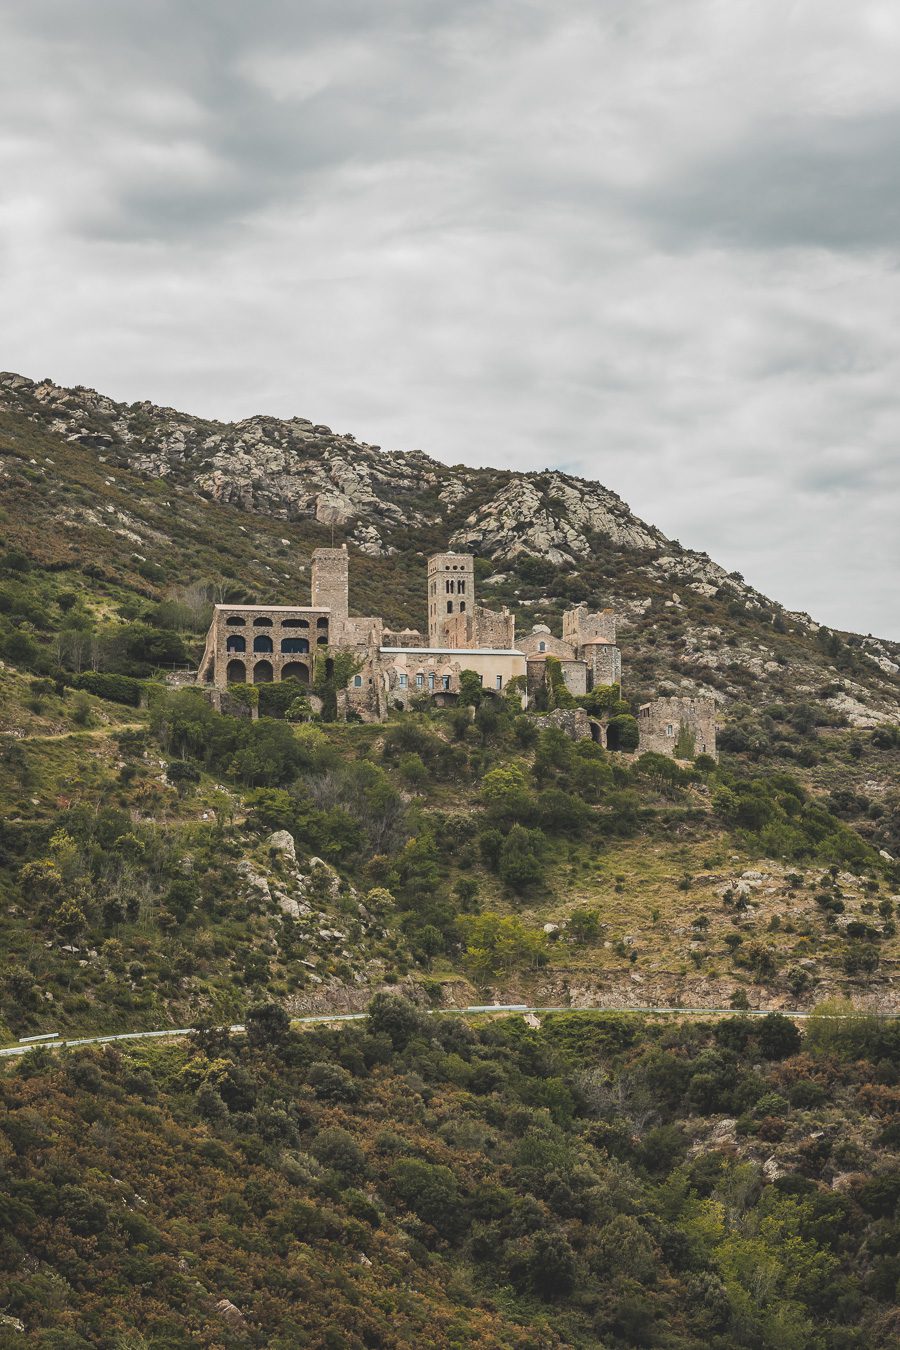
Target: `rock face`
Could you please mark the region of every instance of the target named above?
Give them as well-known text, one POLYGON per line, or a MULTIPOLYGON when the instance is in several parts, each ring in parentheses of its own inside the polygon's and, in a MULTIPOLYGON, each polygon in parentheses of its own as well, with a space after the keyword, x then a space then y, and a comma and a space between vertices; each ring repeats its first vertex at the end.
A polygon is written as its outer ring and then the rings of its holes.
POLYGON ((508 562, 521 554, 545 557, 552 563, 563 564, 589 551, 591 536, 601 535, 615 545, 637 549, 655 549, 666 543, 664 535, 642 524, 616 494, 596 484, 555 473, 540 476, 517 476, 467 518, 465 527, 453 534, 451 545, 463 551, 481 552, 508 562))
POLYGON ((613 491, 560 473, 516 474, 445 467, 420 452, 390 452, 298 417, 285 420, 258 415, 232 425, 195 418, 145 402, 125 406, 82 386, 68 390, 48 380, 36 383, 16 374, 0 375, 0 403, 46 425, 70 441, 98 451, 106 461, 151 477, 173 479, 216 501, 286 519, 305 517, 344 529, 362 553, 381 557, 396 551, 391 534, 443 524, 451 513, 464 521, 453 533, 450 546, 511 560, 522 554, 547 557, 553 563, 571 562, 590 551, 592 538, 603 537, 615 546, 654 551, 666 546, 665 536, 642 523, 613 491), (478 509, 464 516, 466 503, 477 491, 478 509))
MULTIPOLYGON (((400 554, 397 569, 419 567, 422 555, 446 546, 491 560, 494 569, 478 583, 486 603, 517 610, 518 631, 546 615, 558 632, 561 611, 582 600, 615 609, 629 654, 625 664, 641 687, 674 696, 713 695, 727 708, 749 702, 763 708, 786 700, 825 701, 833 723, 863 730, 900 720, 900 644, 869 636, 854 638, 850 658, 834 665, 829 636, 806 615, 786 611, 702 553, 684 548, 638 518, 613 490, 560 472, 524 473, 444 465, 419 452, 386 451, 300 417, 281 419, 259 415, 231 425, 205 420, 146 402, 122 405, 96 392, 0 372, 0 407, 96 455, 114 499, 117 469, 171 483, 173 497, 215 502, 269 519, 334 527, 354 552, 379 560, 400 554)), ((129 502, 81 498, 64 479, 54 480, 53 457, 39 467, 66 538, 102 533, 130 554, 132 566, 168 549, 171 542, 129 502)), ((405 589, 398 626, 422 626, 405 589)), ((276 582, 273 557, 252 563, 267 584, 276 582)), ((297 586, 296 572, 277 576, 278 584, 297 586)), ((236 526, 243 535, 252 535, 252 522, 236 526)))

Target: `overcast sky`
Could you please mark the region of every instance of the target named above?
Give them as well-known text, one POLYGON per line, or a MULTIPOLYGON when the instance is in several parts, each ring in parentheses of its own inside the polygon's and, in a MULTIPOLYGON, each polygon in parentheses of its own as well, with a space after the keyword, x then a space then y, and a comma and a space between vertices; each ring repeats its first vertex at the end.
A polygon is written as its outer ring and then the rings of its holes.
POLYGON ((224 0, 6 0, 0 7, 0 223, 1 367, 229 420, 259 412, 307 416, 391 449, 421 448, 447 461, 535 470, 551 465, 604 482, 645 518, 782 601, 832 625, 900 638, 900 270, 900 7, 891 0, 224 0))

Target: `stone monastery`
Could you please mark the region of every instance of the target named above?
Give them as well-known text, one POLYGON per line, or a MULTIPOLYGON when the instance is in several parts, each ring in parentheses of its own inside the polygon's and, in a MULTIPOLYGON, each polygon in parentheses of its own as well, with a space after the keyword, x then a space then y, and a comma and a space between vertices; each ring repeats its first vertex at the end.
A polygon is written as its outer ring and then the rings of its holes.
MULTIPOLYGON (((353 713, 365 721, 383 721, 390 712, 408 709, 412 700, 427 697, 439 704, 454 704, 459 697, 461 672, 475 671, 486 691, 500 693, 514 687, 525 709, 548 679, 547 657, 557 659, 565 686, 576 697, 597 687, 621 683, 621 656, 616 637, 616 615, 610 608, 593 614, 583 604, 564 612, 562 639, 540 624, 517 642, 514 617, 506 607, 497 612, 477 605, 473 556, 456 553, 435 554, 427 560, 427 637, 416 629, 389 630, 380 616, 350 616, 348 602, 349 566, 347 547, 315 549, 312 557, 310 606, 216 604, 196 682, 223 694, 233 683, 265 683, 293 678, 306 687, 313 681, 317 653, 330 673, 336 652, 351 653, 358 669, 338 696, 339 714, 353 713)), ((688 732, 697 753, 715 754, 715 714, 712 699, 696 698, 659 699, 639 709, 640 749, 673 754, 680 733, 688 732)), ((606 742, 606 728, 577 708, 569 732, 606 742)))

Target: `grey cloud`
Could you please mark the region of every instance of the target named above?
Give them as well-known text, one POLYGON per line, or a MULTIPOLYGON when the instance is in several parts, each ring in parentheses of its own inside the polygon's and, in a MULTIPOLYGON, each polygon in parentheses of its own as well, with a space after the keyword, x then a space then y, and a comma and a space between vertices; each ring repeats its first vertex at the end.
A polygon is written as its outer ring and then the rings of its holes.
POLYGON ((0 92, 0 267, 6 324, 2 366, 221 418, 300 413, 391 448, 421 447, 447 460, 529 469, 557 466, 603 481, 660 528, 741 571, 763 590, 830 623, 900 636, 896 583, 900 505, 897 222, 900 40, 876 0, 852 8, 835 0, 726 7, 712 1, 466 0, 447 6, 428 0, 161 0, 138 6, 107 0, 13 0, 0 19, 7 74, 0 92))
POLYGON ((767 118, 746 140, 688 165, 680 164, 675 174, 634 197, 634 207, 654 235, 670 247, 692 247, 710 241, 755 248, 821 248, 856 251, 878 248, 896 249, 900 229, 900 112, 894 110, 885 115, 796 121, 767 118))

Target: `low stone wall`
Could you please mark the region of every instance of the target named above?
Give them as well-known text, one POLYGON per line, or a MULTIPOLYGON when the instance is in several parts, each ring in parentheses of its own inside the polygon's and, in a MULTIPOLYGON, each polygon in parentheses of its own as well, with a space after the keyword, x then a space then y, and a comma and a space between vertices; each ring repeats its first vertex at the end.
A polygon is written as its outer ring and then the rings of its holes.
POLYGON ((582 708, 559 709, 534 717, 534 724, 541 730, 553 728, 559 729, 567 736, 574 740, 592 739, 590 720, 586 711, 582 708))

